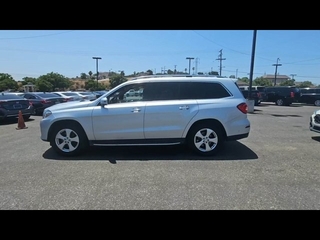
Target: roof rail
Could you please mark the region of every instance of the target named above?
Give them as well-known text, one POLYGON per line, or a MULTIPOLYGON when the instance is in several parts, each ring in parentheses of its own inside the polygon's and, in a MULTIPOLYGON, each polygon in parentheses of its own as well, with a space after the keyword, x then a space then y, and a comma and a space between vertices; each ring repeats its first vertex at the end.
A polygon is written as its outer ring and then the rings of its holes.
POLYGON ((153 78, 170 77, 211 77, 222 78, 226 78, 226 77, 215 75, 191 75, 185 74, 187 75, 181 74, 167 74, 165 75, 148 75, 136 77, 132 78, 132 80, 138 79, 153 78))

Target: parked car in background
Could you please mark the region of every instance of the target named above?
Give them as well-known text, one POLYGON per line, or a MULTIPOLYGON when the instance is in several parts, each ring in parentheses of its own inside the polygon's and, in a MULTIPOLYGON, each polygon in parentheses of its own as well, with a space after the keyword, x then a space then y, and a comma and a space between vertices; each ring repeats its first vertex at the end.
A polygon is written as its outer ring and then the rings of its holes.
POLYGON ((82 99, 89 100, 94 100, 96 99, 96 95, 91 92, 73 92, 76 93, 82 96, 84 98, 82 99))
MULTIPOLYGON (((256 90, 251 90, 251 99, 255 100, 254 101, 254 105, 256 106, 260 105, 262 99, 260 91, 256 90)), ((249 93, 249 90, 241 90, 242 93, 245 98, 248 99, 249 95, 248 97, 249 93)))
POLYGON ((317 132, 315 133, 320 133, 320 110, 317 110, 313 112, 310 117, 309 126, 310 131, 317 132))
MULTIPOLYGON (((252 85, 251 90, 256 90, 260 92, 260 94, 261 102, 266 101, 266 96, 267 98, 265 91, 265 86, 253 86, 252 85)), ((249 90, 249 86, 239 86, 239 89, 242 90, 249 90)))
POLYGON ((35 115, 41 115, 44 109, 51 106, 56 104, 63 103, 67 102, 65 98, 63 97, 57 96, 56 94, 47 92, 25 92, 27 93, 22 93, 21 97, 28 99, 32 104, 34 108, 35 115))
POLYGON ((28 100, 14 93, 0 93, 0 120, 4 120, 10 118, 15 118, 19 116, 19 111, 21 111, 23 116, 24 120, 28 120, 30 117, 34 112, 34 108, 31 102, 28 100))
POLYGON ((299 103, 312 104, 315 106, 320 106, 320 88, 300 88, 300 94, 299 103))
POLYGON ((281 106, 288 106, 292 104, 294 102, 298 102, 300 97, 300 89, 296 87, 288 86, 276 86, 272 87, 267 87, 265 88, 266 98, 265 102, 274 102, 276 105, 281 106))
POLYGON ((98 91, 94 91, 93 93, 96 97, 97 98, 101 97, 102 95, 108 92, 108 90, 100 90, 98 91))
POLYGON ((249 137, 250 122, 247 116, 248 107, 246 100, 233 79, 211 76, 186 76, 164 75, 162 76, 150 76, 125 82, 113 88, 105 95, 93 101, 82 101, 73 103, 59 104, 45 109, 40 125, 41 135, 42 140, 50 143, 54 151, 61 155, 68 156, 79 155, 90 146, 136 146, 151 145, 156 146, 186 144, 195 153, 206 156, 217 154, 226 141, 232 141, 249 137), (125 95, 132 89, 140 94, 134 98, 127 99, 125 95))
POLYGON ((67 102, 70 101, 79 101, 83 99, 83 97, 78 94, 74 92, 51 92, 61 97, 65 98, 67 102))

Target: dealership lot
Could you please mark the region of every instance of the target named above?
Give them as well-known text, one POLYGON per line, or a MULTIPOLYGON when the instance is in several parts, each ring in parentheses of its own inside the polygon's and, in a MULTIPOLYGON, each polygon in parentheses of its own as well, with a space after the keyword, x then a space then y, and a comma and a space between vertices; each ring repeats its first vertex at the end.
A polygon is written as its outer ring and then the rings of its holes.
POLYGON ((40 140, 39 122, 42 116, 31 116, 30 120, 25 122, 27 129, 16 130, 17 121, 0 123, 0 210, 22 209, 33 210, 62 209, 150 209, 161 210, 222 209, 268 210, 275 209, 285 210, 292 209, 320 209, 320 158, 319 154, 320 144, 320 135, 308 130, 309 116, 319 107, 296 104, 289 106, 278 106, 263 103, 255 107, 254 113, 248 113, 252 131, 247 139, 227 143, 225 149, 214 157, 200 157, 192 153, 186 147, 112 147, 92 148, 83 156, 68 158, 62 157, 53 152, 48 143, 40 140))

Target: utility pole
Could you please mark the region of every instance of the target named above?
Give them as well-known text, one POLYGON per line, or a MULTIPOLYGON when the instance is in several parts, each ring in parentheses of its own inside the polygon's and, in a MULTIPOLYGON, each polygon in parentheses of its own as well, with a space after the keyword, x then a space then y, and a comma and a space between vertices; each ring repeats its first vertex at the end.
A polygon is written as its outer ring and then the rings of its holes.
POLYGON ((195 63, 195 72, 197 75, 198 71, 198 62, 200 65, 200 59, 198 58, 196 58, 195 63))
POLYGON ((99 74, 98 69, 98 60, 102 58, 100 57, 91 57, 96 60, 96 66, 97 80, 97 91, 99 86, 98 83, 98 81, 99 77, 98 79, 99 74))
POLYGON ((220 61, 220 68, 219 66, 220 70, 220 76, 222 76, 222 60, 226 60, 226 58, 222 58, 222 49, 219 51, 220 53, 217 59, 215 59, 220 61))
POLYGON ((190 72, 191 60, 195 59, 192 57, 187 57, 185 58, 189 60, 189 74, 190 76, 190 72))
POLYGON ((176 66, 178 65, 174 65, 174 74, 176 74, 176 66))
POLYGON ((249 80, 249 84, 248 99, 251 100, 253 99, 251 99, 252 85, 253 78, 254 62, 255 52, 256 40, 257 30, 254 30, 253 35, 252 52, 251 57, 250 74, 249 80))
POLYGON ((281 59, 277 58, 277 63, 272 65, 273 66, 277 67, 275 69, 275 73, 274 86, 276 86, 276 82, 277 72, 277 68, 278 66, 282 66, 282 64, 278 64, 278 61, 281 59))
POLYGON ((291 74, 289 75, 293 77, 290 79, 294 80, 294 76, 298 75, 296 74, 291 74))

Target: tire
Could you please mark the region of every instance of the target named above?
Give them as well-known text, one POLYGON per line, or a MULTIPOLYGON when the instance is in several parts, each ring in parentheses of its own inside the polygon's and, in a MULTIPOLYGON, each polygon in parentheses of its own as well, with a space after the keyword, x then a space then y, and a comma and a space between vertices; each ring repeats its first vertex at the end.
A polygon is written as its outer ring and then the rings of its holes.
POLYGON ((60 124, 54 127, 54 129, 51 136, 50 143, 50 144, 55 151, 60 155, 65 156, 76 156, 83 152, 85 150, 86 150, 89 145, 88 144, 87 136, 82 128, 79 124, 71 123, 63 123, 65 124, 60 124))
POLYGON ((316 106, 320 106, 320 100, 315 100, 314 105, 316 106))
POLYGON ((281 106, 285 105, 284 104, 284 103, 283 99, 277 99, 276 101, 276 105, 281 106))
POLYGON ((195 125, 190 131, 187 138, 187 142, 190 149, 196 153, 200 155, 209 156, 213 155, 220 151, 220 150, 224 144, 225 140, 225 137, 221 128, 213 124, 205 123, 200 123, 202 124, 195 125))

